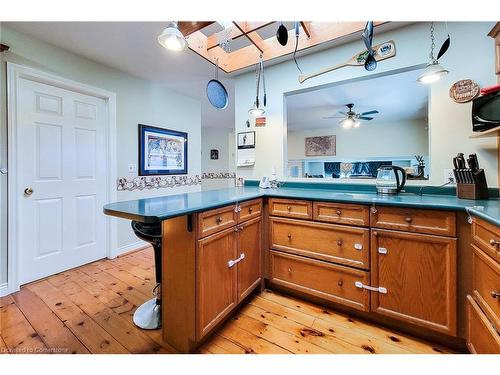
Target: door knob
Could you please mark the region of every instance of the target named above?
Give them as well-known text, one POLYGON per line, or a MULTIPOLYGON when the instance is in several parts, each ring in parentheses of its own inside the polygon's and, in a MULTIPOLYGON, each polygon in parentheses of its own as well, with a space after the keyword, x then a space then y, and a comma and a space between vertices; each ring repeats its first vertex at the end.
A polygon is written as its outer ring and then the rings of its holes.
POLYGON ((34 191, 33 188, 29 187, 24 190, 24 195, 26 196, 30 196, 32 195, 34 191))

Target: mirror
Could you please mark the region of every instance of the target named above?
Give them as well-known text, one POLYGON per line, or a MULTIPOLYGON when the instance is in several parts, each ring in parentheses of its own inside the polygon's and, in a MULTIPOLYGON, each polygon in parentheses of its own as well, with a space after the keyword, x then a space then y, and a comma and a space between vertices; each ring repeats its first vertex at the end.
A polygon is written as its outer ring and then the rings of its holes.
POLYGON ((421 74, 422 68, 379 74, 366 77, 353 79, 298 92, 286 94, 287 148, 287 162, 286 173, 288 178, 318 178, 326 180, 375 179, 379 167, 383 165, 395 165, 403 167, 407 172, 410 180, 426 180, 429 175, 428 88, 416 82, 417 77, 421 74))

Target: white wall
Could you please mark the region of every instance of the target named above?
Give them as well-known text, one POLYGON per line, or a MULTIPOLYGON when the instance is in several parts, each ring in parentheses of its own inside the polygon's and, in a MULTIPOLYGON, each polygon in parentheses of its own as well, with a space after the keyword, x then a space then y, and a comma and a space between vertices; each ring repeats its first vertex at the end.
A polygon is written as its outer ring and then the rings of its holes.
MULTIPOLYGON (((201 135, 202 139, 201 166, 202 173, 226 173, 235 171, 235 154, 234 145, 235 140, 234 129, 222 128, 202 127, 201 135), (210 149, 215 149, 219 150, 219 160, 214 160, 210 159, 210 149)), ((234 186, 234 179, 202 179, 202 190, 210 190, 230 187, 234 186)))
POLYGON ((287 139, 288 160, 299 159, 325 159, 325 157, 305 157, 305 138, 315 136, 336 135, 336 156, 328 159, 357 159, 383 157, 395 157, 421 155, 428 156, 428 133, 426 120, 407 120, 403 122, 379 123, 375 121, 363 122, 359 128, 344 129, 340 126, 330 129, 321 129, 315 128, 312 122, 310 130, 289 131, 287 139), (385 145, 381 151, 381 143, 385 145))
MULTIPOLYGON (((444 79, 431 86, 429 94, 430 107, 429 114, 431 180, 425 183, 436 185, 442 183, 444 168, 452 168, 452 158, 457 152, 470 153, 477 153, 481 166, 486 169, 487 180, 490 186, 497 186, 496 138, 469 140, 471 132, 470 111, 471 103, 459 104, 452 101, 448 95, 449 87, 457 80, 471 78, 482 87, 496 83, 494 71, 494 40, 487 35, 495 22, 449 22, 448 27, 451 38, 451 47, 441 62, 450 72, 444 79)), ((286 131, 283 93, 372 74, 359 67, 348 67, 311 79, 303 84, 298 83, 298 72, 293 60, 266 68, 267 106, 266 110, 267 122, 266 128, 256 128, 256 161, 254 167, 237 168, 238 175, 248 179, 252 178, 257 179, 264 175, 270 175, 273 165, 276 169, 279 178, 283 178, 286 158, 286 131)), ((375 33, 374 44, 394 39, 398 56, 380 63, 375 73, 394 70, 424 63, 428 60, 430 40, 429 33, 429 23, 418 23, 382 34, 375 33)), ((359 41, 349 43, 327 50, 299 58, 299 63, 303 71, 309 73, 345 60, 364 48, 360 37, 359 41)), ((254 100, 255 84, 255 75, 251 72, 235 77, 235 116, 236 132, 246 130, 244 124, 248 117, 247 112, 254 100)), ((444 40, 446 36, 444 24, 438 22, 435 26, 438 41, 444 40)), ((384 152, 385 145, 381 145, 380 153, 384 152)))
MULTIPOLYGON (((40 41, 7 28, 1 27, 1 41, 11 47, 10 51, 3 56, 0 74, 2 78, 1 87, 1 113, 0 130, 1 142, 0 167, 6 164, 6 90, 5 77, 6 61, 34 67, 54 74, 117 93, 117 175, 131 177, 128 173, 128 164, 137 164, 137 127, 139 123, 175 129, 188 132, 188 149, 189 153, 188 168, 188 175, 201 175, 200 149, 201 145, 201 106, 198 101, 143 80, 40 41)), ((200 190, 200 184, 195 186, 131 192, 118 192, 117 197, 119 201, 131 199, 200 190)), ((0 283, 5 279, 6 241, 5 200, 6 200, 5 177, 1 177, 1 205, 2 219, 1 224, 0 261, 2 265, 0 283)), ((118 248, 125 249, 129 245, 138 241, 131 230, 129 221, 117 219, 118 225, 118 248)))

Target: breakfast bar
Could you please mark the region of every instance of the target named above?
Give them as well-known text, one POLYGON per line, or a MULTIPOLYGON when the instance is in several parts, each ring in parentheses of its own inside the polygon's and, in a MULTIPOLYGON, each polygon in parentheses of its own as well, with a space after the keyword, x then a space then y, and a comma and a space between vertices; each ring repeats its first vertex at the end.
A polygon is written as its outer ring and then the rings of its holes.
POLYGON ((333 185, 329 190, 320 184, 285 185, 277 189, 260 189, 254 186, 207 191, 112 203, 104 207, 105 214, 140 222, 161 225, 162 243, 161 269, 162 273, 162 321, 163 339, 179 352, 194 352, 253 292, 268 287, 322 304, 377 323, 460 349, 466 346, 474 353, 500 349, 496 328, 499 320, 500 203, 499 199, 481 200, 467 200, 444 194, 419 194, 418 190, 394 196, 377 195, 370 187, 333 185))

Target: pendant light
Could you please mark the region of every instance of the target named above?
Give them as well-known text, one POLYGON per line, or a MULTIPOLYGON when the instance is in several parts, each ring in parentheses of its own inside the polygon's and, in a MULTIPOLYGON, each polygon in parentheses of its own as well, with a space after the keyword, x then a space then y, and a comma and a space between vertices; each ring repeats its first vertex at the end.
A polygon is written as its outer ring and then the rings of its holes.
POLYGON ((160 45, 169 50, 178 51, 182 51, 188 49, 188 44, 186 39, 179 29, 178 30, 178 25, 176 21, 172 21, 162 32, 158 37, 158 41, 160 45))
POLYGON ((262 66, 260 62, 257 64, 256 71, 256 95, 253 107, 249 109, 248 113, 255 118, 263 116, 265 113, 265 109, 259 106, 259 95, 260 81, 262 66))
POLYGON ((448 74, 448 70, 447 70, 440 65, 438 61, 434 56, 435 39, 434 36, 434 22, 431 22, 430 31, 431 39, 431 43, 430 60, 426 67, 424 71, 416 81, 423 84, 431 84, 438 81, 447 74, 448 74))

